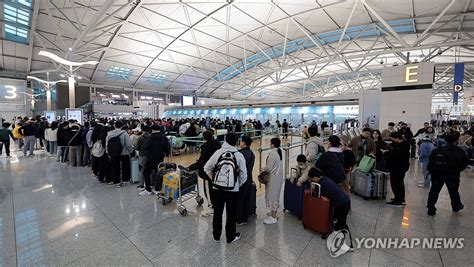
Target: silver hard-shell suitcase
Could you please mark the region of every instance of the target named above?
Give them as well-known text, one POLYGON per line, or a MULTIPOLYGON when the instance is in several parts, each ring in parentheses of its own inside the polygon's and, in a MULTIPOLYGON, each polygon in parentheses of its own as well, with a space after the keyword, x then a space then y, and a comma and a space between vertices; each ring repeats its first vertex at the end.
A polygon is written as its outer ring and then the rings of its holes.
POLYGON ((367 173, 362 172, 356 169, 351 176, 351 190, 356 194, 361 196, 365 199, 385 199, 387 192, 387 183, 388 177, 387 173, 375 170, 371 172, 367 173))

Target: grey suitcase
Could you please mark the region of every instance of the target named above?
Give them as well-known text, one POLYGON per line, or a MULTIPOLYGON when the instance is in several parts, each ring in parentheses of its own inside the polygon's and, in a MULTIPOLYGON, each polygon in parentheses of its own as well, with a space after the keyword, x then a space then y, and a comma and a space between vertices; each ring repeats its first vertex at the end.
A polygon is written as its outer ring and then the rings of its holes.
POLYGON ((356 169, 351 176, 351 190, 356 194, 361 196, 365 199, 385 199, 387 192, 387 185, 388 175, 383 172, 374 170, 373 172, 365 173, 356 169))
POLYGON ((131 178, 131 183, 136 183, 140 182, 140 173, 139 168, 138 159, 134 158, 131 158, 130 162, 131 178))

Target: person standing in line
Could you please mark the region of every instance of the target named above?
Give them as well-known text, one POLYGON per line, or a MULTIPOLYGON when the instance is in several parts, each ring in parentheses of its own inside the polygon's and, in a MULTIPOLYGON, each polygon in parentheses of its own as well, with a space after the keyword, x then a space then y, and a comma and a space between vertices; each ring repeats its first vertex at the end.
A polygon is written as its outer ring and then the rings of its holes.
POLYGON ((19 119, 14 128, 12 133, 13 133, 14 138, 16 139, 16 143, 18 147, 19 150, 22 150, 24 143, 24 139, 23 141, 24 136, 22 135, 20 130, 24 124, 24 122, 20 119, 19 119))
POLYGON ((108 134, 111 130, 111 128, 108 124, 101 126, 100 132, 98 136, 98 140, 102 146, 102 149, 106 151, 103 154, 99 159, 98 175, 98 179, 100 183, 106 183, 112 185, 113 185, 112 173, 110 160, 106 150, 106 142, 108 134))
POLYGON ((37 129, 33 126, 34 120, 30 120, 22 126, 20 130, 21 135, 24 136, 24 142, 23 153, 25 157, 30 156, 34 156, 34 152, 36 141, 36 133, 37 129))
POLYGON ((328 139, 330 147, 327 151, 323 153, 316 163, 316 167, 321 170, 323 176, 328 177, 334 181, 342 190, 343 188, 343 184, 346 180, 346 176, 344 168, 344 155, 340 147, 341 143, 339 136, 331 135, 328 139))
POLYGON ((413 134, 411 130, 405 122, 401 122, 399 132, 401 133, 403 138, 407 141, 410 146, 410 156, 412 159, 416 158, 416 143, 414 139, 413 138, 413 134))
POLYGON ((237 211, 236 220, 237 226, 242 226, 248 224, 248 219, 250 207, 251 203, 250 202, 251 191, 253 180, 253 176, 252 174, 254 166, 255 160, 255 156, 251 149, 252 139, 247 136, 243 136, 240 144, 240 148, 239 152, 244 156, 246 164, 247 174, 247 179, 245 183, 241 187, 239 193, 239 199, 237 205, 237 211))
POLYGON ((452 209, 453 212, 458 212, 464 208, 459 194, 460 178, 460 173, 468 167, 469 159, 465 151, 456 145, 460 136, 459 132, 453 132, 448 134, 447 134, 445 139, 448 144, 436 148, 431 154, 428 165, 428 169, 432 176, 432 185, 428 197, 427 207, 429 216, 434 216, 437 210, 435 206, 440 192, 445 183, 450 196, 452 209))
POLYGON ((384 158, 384 151, 386 151, 387 147, 387 143, 383 140, 382 136, 379 130, 373 130, 371 136, 376 146, 376 152, 375 157, 376 155, 376 160, 375 169, 379 170, 383 170, 385 168, 384 163, 385 165, 384 158))
MULTIPOLYGON (((136 141, 134 146, 134 150, 138 151, 138 158, 139 170, 141 175, 140 183, 137 187, 140 191, 145 190, 144 168, 147 160, 145 153, 146 153, 144 146, 146 139, 150 136, 151 132, 151 127, 148 127, 150 126, 144 124, 141 127, 142 134, 138 137, 136 141)), ((133 140, 132 143, 133 145, 133 140)))
POLYGON ((138 194, 141 196, 147 196, 152 194, 151 181, 151 175, 153 171, 157 172, 157 168, 159 164, 163 162, 165 157, 169 156, 171 153, 171 146, 167 138, 161 131, 160 125, 155 124, 151 126, 152 133, 146 139, 143 145, 143 154, 146 158, 146 161, 143 173, 144 179, 145 189, 138 194))
POLYGON ((368 156, 370 155, 374 157, 375 157, 376 153, 376 147, 375 142, 371 139, 370 134, 371 136, 371 129, 367 127, 365 127, 360 135, 353 138, 351 140, 348 145, 356 156, 357 164, 361 161, 364 156, 368 156))
POLYGON ((69 164, 74 167, 83 165, 82 164, 82 129, 75 121, 71 121, 69 127, 68 147, 68 151, 69 164))
POLYGON ((418 187, 425 188, 430 188, 431 186, 431 175, 428 170, 428 168, 429 158, 432 152, 435 148, 435 147, 429 135, 425 134, 424 135, 420 135, 420 143, 421 141, 419 152, 419 163, 420 161, 422 167, 423 181, 422 181, 418 183, 418 187))
POLYGON ((212 177, 209 177, 205 171, 204 172, 204 167, 207 162, 212 156, 215 152, 221 148, 220 142, 214 139, 212 130, 208 130, 203 133, 203 138, 205 142, 201 145, 200 149, 201 151, 200 156, 197 161, 189 166, 189 170, 198 170, 198 174, 203 180, 204 187, 204 191, 207 197, 207 192, 209 192, 209 197, 208 199, 209 207, 205 209, 201 212, 202 216, 211 216, 214 212, 212 208, 215 202, 214 195, 214 189, 212 187, 212 177))
POLYGON ((241 152, 237 150, 236 146, 238 139, 235 133, 230 133, 226 134, 226 139, 221 149, 217 150, 207 162, 204 167, 204 170, 209 177, 213 177, 213 181, 225 175, 219 171, 225 167, 228 171, 234 171, 232 178, 230 175, 226 175, 229 179, 228 184, 233 183, 233 188, 225 190, 217 187, 215 183, 213 184, 215 196, 213 224, 213 237, 215 242, 219 242, 222 231, 222 218, 224 207, 226 210, 226 224, 225 228, 227 243, 231 243, 240 239, 241 235, 239 232, 236 232, 236 222, 237 204, 239 196, 239 189, 247 181, 247 172, 245 159, 241 152), (231 158, 224 162, 223 157, 228 154, 232 154, 231 158), (229 161, 233 161, 231 165, 229 161), (218 175, 218 177, 214 177, 214 175, 218 175), (233 170, 228 169, 233 167, 233 170))
POLYGON ((386 203, 389 205, 395 207, 403 207, 405 204, 405 188, 404 181, 405 175, 409 168, 410 162, 410 146, 408 142, 404 139, 400 132, 393 132, 390 136, 392 139, 392 143, 390 144, 390 148, 387 155, 388 164, 390 175, 390 181, 394 198, 390 201, 386 203))
POLYGON ((7 122, 5 122, 2 124, 2 128, 0 130, 0 157, 2 154, 3 146, 5 146, 6 157, 8 158, 12 157, 10 155, 10 137, 12 140, 16 140, 15 139, 11 130, 9 129, 11 124, 7 122))
POLYGON ((94 128, 92 131, 90 131, 86 137, 87 138, 87 142, 91 149, 91 169, 94 177, 97 179, 99 178, 100 158, 101 157, 100 153, 101 153, 105 150, 103 146, 98 147, 99 143, 94 150, 94 144, 95 146, 96 142, 100 142, 100 135, 103 125, 99 123, 95 123, 94 128))
POLYGON ((45 137, 48 141, 49 147, 49 153, 51 157, 55 157, 57 154, 57 139, 58 123, 57 121, 53 121, 51 124, 51 126, 45 130, 45 137))
POLYGON ((86 121, 84 124, 83 130, 81 134, 82 146, 83 147, 82 152, 82 166, 89 166, 91 163, 91 155, 90 151, 91 147, 89 147, 87 140, 87 135, 93 131, 93 127, 90 122, 86 121))
POLYGON ((282 125, 283 135, 283 139, 287 139, 288 137, 289 124, 288 123, 286 119, 284 119, 282 125))
POLYGON ((322 139, 317 136, 318 132, 317 126, 310 126, 308 129, 308 133, 310 137, 307 144, 305 155, 309 164, 313 166, 320 155, 324 152, 323 147, 324 149, 324 143, 322 139))
POLYGON ((267 217, 263 221, 264 224, 276 224, 278 221, 277 216, 277 212, 279 207, 282 182, 284 178, 283 176, 282 161, 282 152, 280 148, 281 142, 280 138, 272 138, 270 142, 271 151, 266 160, 266 165, 261 172, 268 172, 270 177, 268 182, 265 186, 265 194, 266 206, 270 211, 267 217))
POLYGON ((106 149, 108 156, 109 154, 111 164, 113 181, 108 184, 110 185, 114 185, 118 188, 122 187, 125 184, 129 184, 131 176, 130 155, 133 149, 130 138, 126 131, 121 128, 125 125, 120 121, 116 121, 114 124, 114 130, 108 132, 106 140, 106 149), (112 139, 116 140, 116 142, 110 141, 112 139))
POLYGON ((395 123, 391 122, 388 123, 388 128, 383 130, 382 133, 382 140, 385 141, 391 141, 390 134, 396 131, 395 127, 395 123))
POLYGON ((67 152, 68 152, 67 148, 69 140, 68 137, 69 121, 68 123, 67 121, 60 124, 57 131, 57 144, 58 148, 57 161, 62 163, 66 163, 67 159, 67 152))

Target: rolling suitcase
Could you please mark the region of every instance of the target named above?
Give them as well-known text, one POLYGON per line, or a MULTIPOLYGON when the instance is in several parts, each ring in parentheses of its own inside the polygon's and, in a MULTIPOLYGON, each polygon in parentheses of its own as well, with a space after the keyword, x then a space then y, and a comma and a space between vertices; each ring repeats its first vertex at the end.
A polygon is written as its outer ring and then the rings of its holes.
POLYGON ((130 161, 131 179, 131 183, 136 183, 140 182, 140 174, 138 160, 139 159, 133 158, 130 161))
POLYGON ((250 200, 249 215, 256 216, 256 208, 257 210, 256 201, 256 194, 257 190, 256 185, 254 182, 252 182, 250 190, 250 200))
POLYGON ((311 188, 304 190, 303 205, 303 211, 302 222, 304 228, 308 228, 314 231, 322 234, 322 238, 325 239, 332 229, 332 220, 333 222, 331 205, 329 199, 321 195, 321 189, 320 185, 316 183, 312 183, 311 188))
POLYGON ((354 173, 352 173, 351 178, 351 185, 352 191, 356 194, 361 196, 365 199, 385 199, 387 192, 387 185, 388 175, 383 172, 375 170, 369 173, 365 173, 361 171, 356 169, 354 173))
POLYGON ((303 200, 304 190, 309 186, 305 186, 306 184, 300 187, 293 183, 288 179, 286 179, 284 189, 284 211, 287 210, 297 217, 299 219, 301 219, 302 215, 303 205, 303 200))

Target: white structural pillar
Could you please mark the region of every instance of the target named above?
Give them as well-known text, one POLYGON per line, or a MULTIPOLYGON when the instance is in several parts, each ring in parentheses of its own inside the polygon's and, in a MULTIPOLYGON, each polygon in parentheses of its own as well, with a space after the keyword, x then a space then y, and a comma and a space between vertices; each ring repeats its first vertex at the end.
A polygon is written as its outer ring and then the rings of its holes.
POLYGON ((72 76, 68 77, 69 93, 69 108, 75 108, 75 81, 74 77, 70 77, 72 76))
POLYGON ((51 90, 49 87, 46 91, 46 95, 47 107, 47 111, 51 111, 51 90))

